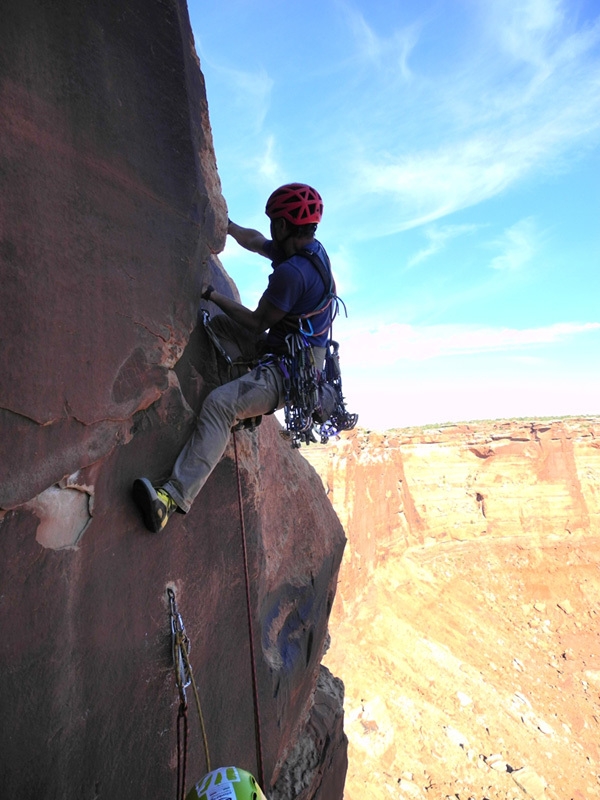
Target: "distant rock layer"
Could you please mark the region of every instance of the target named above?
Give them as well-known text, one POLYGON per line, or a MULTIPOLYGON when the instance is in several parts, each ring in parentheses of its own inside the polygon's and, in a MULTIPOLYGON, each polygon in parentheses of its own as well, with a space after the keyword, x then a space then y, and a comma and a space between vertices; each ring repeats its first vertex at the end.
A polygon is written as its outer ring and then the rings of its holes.
POLYGON ((380 433, 357 430, 325 448, 307 448, 304 455, 320 474, 325 488, 350 539, 344 562, 343 592, 359 590, 381 561, 413 545, 478 539, 482 537, 536 536, 598 532, 600 528, 600 417, 539 422, 509 421, 487 422, 419 429, 403 429, 380 433))
MULTIPOLYGON (((301 784, 300 800, 341 800, 346 767, 341 685, 320 667, 345 536, 315 474, 278 434, 275 419, 267 418, 256 432, 237 433, 239 475, 231 445, 188 516, 174 515, 164 536, 148 534, 129 496, 135 476, 164 479, 192 428, 201 401, 218 382, 219 364, 197 318, 202 281, 208 280, 233 297, 238 294, 216 257, 226 237, 227 211, 217 172, 203 82, 184 0, 24 1, 5 5, 0 28, 0 341, 0 622, 3 640, 0 649, 0 786, 5 797, 76 800, 172 797, 176 790, 178 698, 172 665, 167 587, 173 587, 191 644, 213 767, 235 764, 259 775, 238 492, 239 479, 249 558, 250 592, 265 787, 301 784)), ((207 770, 190 688, 188 785, 207 770)))
POLYGON ((600 639, 600 418, 529 422, 510 421, 375 433, 357 430, 325 448, 307 448, 303 455, 316 467, 348 536, 331 623, 332 645, 325 662, 345 683, 345 727, 349 740, 349 765, 344 800, 403 798, 493 798, 497 800, 556 800, 600 797, 600 639))

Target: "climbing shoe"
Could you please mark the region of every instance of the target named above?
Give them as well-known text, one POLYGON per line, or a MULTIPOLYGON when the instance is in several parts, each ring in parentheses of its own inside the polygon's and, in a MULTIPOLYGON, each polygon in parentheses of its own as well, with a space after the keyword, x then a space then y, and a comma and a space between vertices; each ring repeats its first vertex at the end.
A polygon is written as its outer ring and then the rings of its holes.
POLYGON ((147 529, 155 533, 161 531, 166 525, 171 514, 178 508, 176 503, 162 487, 154 487, 147 478, 139 478, 134 481, 132 492, 133 498, 141 513, 147 529))
POLYGON ((256 416, 239 420, 236 425, 232 427, 232 431, 237 432, 237 431, 246 430, 252 432, 254 432, 261 423, 262 419, 262 415, 258 415, 260 416, 256 416))

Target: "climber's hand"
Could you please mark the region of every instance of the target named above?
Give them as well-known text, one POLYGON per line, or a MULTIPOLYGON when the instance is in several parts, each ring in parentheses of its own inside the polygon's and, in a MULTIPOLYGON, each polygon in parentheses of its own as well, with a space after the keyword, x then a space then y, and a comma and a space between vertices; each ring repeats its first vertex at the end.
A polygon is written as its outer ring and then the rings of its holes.
POLYGON ((208 301, 210 297, 215 290, 214 286, 207 282, 203 282, 202 287, 201 298, 208 301))

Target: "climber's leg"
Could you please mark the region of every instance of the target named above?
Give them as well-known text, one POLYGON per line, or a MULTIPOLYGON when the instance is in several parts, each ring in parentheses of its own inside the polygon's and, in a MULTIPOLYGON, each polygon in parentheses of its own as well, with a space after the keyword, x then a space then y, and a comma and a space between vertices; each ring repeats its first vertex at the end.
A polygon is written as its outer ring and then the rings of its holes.
MULTIPOLYGON (((232 364, 231 371, 226 380, 233 380, 247 373, 255 359, 258 345, 262 337, 251 334, 248 329, 240 325, 224 314, 218 314, 210 320, 208 324, 218 340, 221 346, 231 360, 232 364)), ((219 358, 225 367, 224 358, 219 354, 219 358)))
POLYGON ((164 488, 183 511, 189 511, 192 503, 223 454, 232 428, 238 421, 268 413, 283 406, 284 398, 283 377, 277 365, 255 367, 251 372, 212 391, 205 400, 195 430, 178 457, 171 476, 164 488))
POLYGON ((284 405, 283 377, 277 365, 258 366, 250 372, 212 391, 205 400, 195 430, 178 457, 169 481, 162 486, 154 487, 147 478, 139 478, 134 482, 133 496, 142 514, 147 528, 155 532, 163 529, 173 510, 189 511, 192 503, 224 453, 231 430, 238 421, 268 413, 284 405))
POLYGON ((229 376, 229 381, 211 392, 206 398, 194 432, 179 455, 170 480, 163 486, 155 486, 146 478, 138 478, 133 484, 133 497, 143 516, 146 527, 153 532, 162 531, 174 509, 186 512, 223 454, 232 428, 239 420, 250 419, 272 411, 283 405, 283 378, 276 365, 258 367, 250 372, 249 364, 254 359, 259 339, 225 315, 216 315, 209 324, 234 364, 229 376))
POLYGON ((132 490, 133 499, 142 514, 145 526, 151 531, 157 533, 165 527, 171 514, 177 510, 177 505, 165 490, 158 487, 154 487, 146 477, 135 479, 132 490))

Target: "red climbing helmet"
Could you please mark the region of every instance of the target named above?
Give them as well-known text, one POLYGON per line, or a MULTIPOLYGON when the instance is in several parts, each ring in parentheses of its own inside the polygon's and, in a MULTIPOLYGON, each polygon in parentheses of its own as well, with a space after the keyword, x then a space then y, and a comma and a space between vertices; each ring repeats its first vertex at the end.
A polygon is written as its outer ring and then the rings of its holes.
POLYGON ((283 218, 295 225, 318 224, 321 220, 323 212, 323 202, 321 197, 315 189, 305 184, 297 183, 282 185, 272 193, 266 204, 266 214, 271 219, 283 218))

